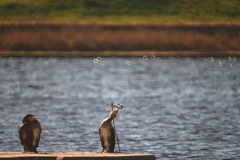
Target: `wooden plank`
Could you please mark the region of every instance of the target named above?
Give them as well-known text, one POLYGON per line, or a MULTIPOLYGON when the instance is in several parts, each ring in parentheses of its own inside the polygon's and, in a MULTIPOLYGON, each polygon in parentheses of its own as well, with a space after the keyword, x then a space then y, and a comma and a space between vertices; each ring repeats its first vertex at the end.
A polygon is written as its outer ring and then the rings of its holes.
POLYGON ((31 159, 38 160, 79 160, 104 160, 108 159, 119 160, 154 160, 156 159, 154 155, 153 154, 137 153, 109 153, 89 152, 49 152, 43 153, 45 152, 39 152, 38 154, 34 153, 11 152, 0 152, 0 159, 15 160, 21 159, 22 160, 33 160, 31 159))

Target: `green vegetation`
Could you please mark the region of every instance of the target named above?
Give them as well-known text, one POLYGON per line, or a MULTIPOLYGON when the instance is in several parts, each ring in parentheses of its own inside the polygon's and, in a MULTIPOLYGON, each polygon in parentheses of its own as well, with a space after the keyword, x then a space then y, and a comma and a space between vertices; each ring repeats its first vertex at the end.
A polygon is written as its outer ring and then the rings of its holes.
POLYGON ((0 21, 3 22, 41 21, 50 22, 109 22, 125 22, 129 23, 133 22, 151 22, 155 23, 170 22, 197 22, 201 23, 202 22, 206 23, 213 22, 219 23, 236 22, 240 22, 240 0, 39 0, 35 1, 31 0, 0 0, 0 21))

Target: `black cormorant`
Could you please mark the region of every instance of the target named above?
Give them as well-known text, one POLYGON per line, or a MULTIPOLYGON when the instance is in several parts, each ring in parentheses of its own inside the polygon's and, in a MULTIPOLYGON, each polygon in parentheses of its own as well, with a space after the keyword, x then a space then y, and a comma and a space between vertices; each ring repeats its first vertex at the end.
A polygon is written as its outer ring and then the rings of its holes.
POLYGON ((24 148, 24 152, 33 152, 38 153, 36 149, 38 146, 40 138, 41 130, 42 132, 41 126, 37 119, 36 120, 35 115, 27 114, 23 119, 23 123, 19 128, 19 136, 21 143, 21 144, 24 148))

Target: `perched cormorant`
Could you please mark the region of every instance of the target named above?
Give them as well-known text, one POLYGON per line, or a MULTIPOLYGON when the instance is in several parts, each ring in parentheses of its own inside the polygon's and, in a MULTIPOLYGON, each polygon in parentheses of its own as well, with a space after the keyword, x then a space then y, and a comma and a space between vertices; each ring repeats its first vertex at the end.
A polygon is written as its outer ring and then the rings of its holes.
POLYGON ((118 110, 119 108, 114 109, 116 110, 111 111, 110 115, 102 121, 99 127, 99 132, 101 144, 103 149, 102 151, 103 153, 105 149, 108 152, 114 152, 115 144, 115 132, 111 122, 112 122, 112 121, 117 115, 118 114, 118 110))
POLYGON ((36 120, 35 115, 27 114, 23 119, 23 123, 19 128, 19 136, 21 143, 21 144, 24 148, 24 152, 33 152, 38 153, 36 149, 38 146, 40 138, 41 130, 42 132, 41 126, 37 119, 36 120))

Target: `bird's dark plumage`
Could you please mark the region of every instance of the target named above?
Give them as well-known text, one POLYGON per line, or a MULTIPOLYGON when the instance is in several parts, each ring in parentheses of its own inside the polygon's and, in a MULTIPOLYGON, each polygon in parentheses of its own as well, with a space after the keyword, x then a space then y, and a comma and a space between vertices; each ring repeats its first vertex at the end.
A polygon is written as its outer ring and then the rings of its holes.
POLYGON ((21 144, 24 148, 24 152, 33 152, 38 153, 36 149, 38 147, 40 138, 41 130, 42 132, 41 126, 37 119, 36 119, 34 115, 28 114, 23 119, 23 123, 19 128, 19 136, 21 143, 21 144))
POLYGON ((117 116, 118 110, 117 108, 116 110, 112 111, 108 117, 102 121, 99 127, 99 132, 101 144, 103 149, 102 152, 105 150, 108 152, 114 152, 115 144, 115 133, 114 129, 112 125, 112 120, 117 116))

